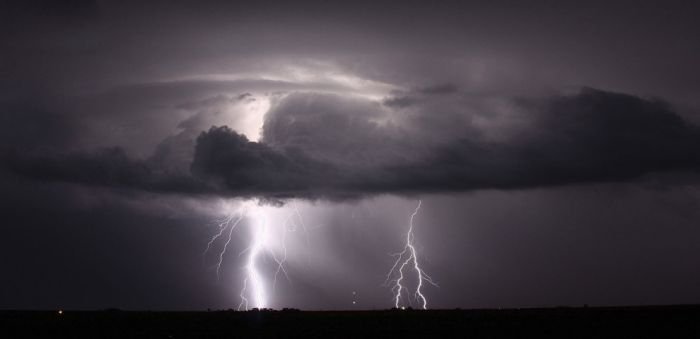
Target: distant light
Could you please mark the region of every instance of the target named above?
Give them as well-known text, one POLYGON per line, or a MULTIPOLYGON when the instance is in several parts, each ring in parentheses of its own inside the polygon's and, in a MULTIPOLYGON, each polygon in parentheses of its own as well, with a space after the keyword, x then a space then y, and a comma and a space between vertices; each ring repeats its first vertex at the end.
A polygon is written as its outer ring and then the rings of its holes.
POLYGON ((402 305, 401 310, 405 310, 405 306, 403 306, 402 305))
POLYGON ((352 301, 352 304, 355 305, 356 303, 356 301, 352 301))
POLYGON ((63 314, 63 310, 58 310, 58 314, 61 315, 63 314))

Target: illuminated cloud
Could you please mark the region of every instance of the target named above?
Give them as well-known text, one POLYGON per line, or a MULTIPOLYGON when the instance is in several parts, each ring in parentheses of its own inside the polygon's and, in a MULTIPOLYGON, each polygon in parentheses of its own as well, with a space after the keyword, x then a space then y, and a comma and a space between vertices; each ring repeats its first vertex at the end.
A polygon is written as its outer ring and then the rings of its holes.
MULTIPOLYGON (((303 93, 291 94, 279 99, 266 115, 260 141, 254 141, 227 127, 213 127, 197 137, 189 173, 159 172, 157 156, 149 163, 131 159, 118 149, 98 152, 51 156, 15 154, 7 162, 15 172, 33 178, 168 193, 252 197, 277 200, 296 198, 339 200, 381 194, 412 194, 467 191, 481 189, 517 189, 585 183, 627 181, 638 179, 646 174, 668 171, 698 171, 700 155, 695 146, 700 142, 700 133, 695 126, 683 120, 665 103, 627 95, 583 88, 579 93, 546 98, 512 99, 516 110, 508 115, 522 115, 520 125, 504 124, 509 135, 495 141, 484 126, 497 129, 503 123, 485 124, 459 106, 441 106, 448 111, 433 111, 432 98, 427 98, 423 108, 412 112, 392 111, 377 102, 328 94, 303 93), (450 121, 477 121, 459 127, 449 126, 450 121), (432 118, 438 114, 448 115, 448 119, 432 118)), ((444 94, 436 91, 428 96, 444 94)))

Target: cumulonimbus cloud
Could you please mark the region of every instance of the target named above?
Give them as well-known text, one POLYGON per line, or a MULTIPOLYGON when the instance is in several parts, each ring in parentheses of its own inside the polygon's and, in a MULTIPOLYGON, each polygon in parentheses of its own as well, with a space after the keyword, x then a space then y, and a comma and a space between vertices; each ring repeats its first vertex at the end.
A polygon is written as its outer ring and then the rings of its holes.
POLYGON ((629 181, 650 173, 669 171, 697 171, 700 167, 700 129, 684 120, 664 102, 586 88, 575 94, 536 99, 511 100, 522 124, 509 125, 507 135, 499 138, 484 137, 495 132, 483 129, 506 127, 471 123, 463 114, 450 113, 449 104, 434 104, 432 96, 458 96, 457 90, 446 91, 418 93, 412 105, 399 107, 333 95, 301 93, 289 95, 267 113, 261 141, 255 142, 227 127, 212 127, 197 138, 189 173, 175 174, 161 171, 147 162, 131 159, 118 150, 58 156, 15 154, 7 159, 8 166, 15 172, 30 178, 181 194, 208 194, 276 199, 298 198, 319 199, 346 199, 378 194, 410 194, 466 191, 480 189, 518 189, 583 183, 629 181), (449 128, 450 120, 461 127, 449 128), (443 121, 432 126, 425 121, 443 121))

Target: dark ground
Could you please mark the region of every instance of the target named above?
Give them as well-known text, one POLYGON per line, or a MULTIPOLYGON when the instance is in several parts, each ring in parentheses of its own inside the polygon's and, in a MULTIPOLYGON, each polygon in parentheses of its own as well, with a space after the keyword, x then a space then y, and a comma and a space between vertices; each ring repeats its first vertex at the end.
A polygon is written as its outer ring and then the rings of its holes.
POLYGON ((659 306, 635 307, 520 309, 486 310, 381 311, 339 311, 335 312, 307 311, 256 311, 244 312, 222 311, 202 312, 86 311, 64 311, 62 315, 55 311, 0 311, 0 338, 213 338, 287 337, 321 338, 351 337, 355 338, 418 337, 511 338, 700 338, 700 305, 688 306, 659 306))

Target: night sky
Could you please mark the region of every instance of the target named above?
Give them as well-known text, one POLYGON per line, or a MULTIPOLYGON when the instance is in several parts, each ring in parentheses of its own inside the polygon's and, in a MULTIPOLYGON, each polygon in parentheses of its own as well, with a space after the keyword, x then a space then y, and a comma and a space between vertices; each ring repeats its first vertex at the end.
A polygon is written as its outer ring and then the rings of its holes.
MULTIPOLYGON (((700 25, 698 5, 692 2, 620 1, 400 1, 250 1, 75 1, 2 1, 0 13, 0 309, 237 309, 244 280, 250 293, 249 262, 257 232, 265 228, 261 253, 255 261, 267 299, 260 307, 312 309, 385 309, 395 306, 391 285, 383 284, 406 240, 411 216, 420 201, 412 238, 420 266, 438 286, 424 284, 422 290, 429 308, 473 308, 700 303, 700 25), (221 220, 243 215, 223 254, 229 228, 220 228, 221 220), (272 290, 272 281, 283 253, 287 258, 272 290)), ((410 267, 405 269, 407 292, 400 305, 419 307, 412 295, 418 279, 410 267)))

